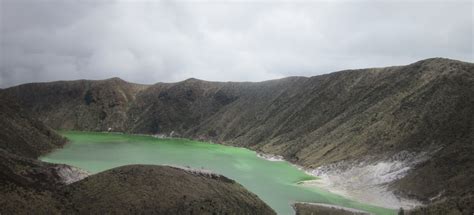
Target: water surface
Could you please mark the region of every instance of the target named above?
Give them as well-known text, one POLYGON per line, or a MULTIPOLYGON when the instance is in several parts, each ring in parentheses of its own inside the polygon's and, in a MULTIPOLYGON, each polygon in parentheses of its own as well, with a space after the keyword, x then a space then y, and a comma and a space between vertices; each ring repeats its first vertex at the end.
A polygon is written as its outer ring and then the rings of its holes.
POLYGON ((207 169, 235 180, 252 192, 256 194, 279 214, 294 214, 291 204, 295 202, 315 202, 332 204, 360 209, 379 214, 395 214, 394 210, 386 209, 359 203, 317 188, 310 188, 297 185, 297 182, 314 178, 285 161, 270 161, 257 157, 255 152, 247 149, 181 139, 159 139, 148 136, 86 132, 60 132, 71 141, 66 146, 41 158, 44 161, 55 163, 63 163, 79 167, 95 173, 119 166, 131 164, 141 164, 176 165, 207 169))

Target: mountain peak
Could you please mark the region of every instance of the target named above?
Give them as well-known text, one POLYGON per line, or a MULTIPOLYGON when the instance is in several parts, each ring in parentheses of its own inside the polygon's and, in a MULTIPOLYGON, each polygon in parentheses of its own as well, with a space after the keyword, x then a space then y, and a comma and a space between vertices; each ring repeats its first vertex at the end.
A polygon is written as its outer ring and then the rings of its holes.
POLYGON ((467 63, 462 61, 446 58, 439 57, 435 57, 433 58, 429 58, 422 60, 418 61, 412 64, 433 64, 440 65, 454 63, 467 63))
POLYGON ((118 77, 111 77, 113 78, 105 79, 105 81, 115 81, 126 82, 124 80, 118 77))
POLYGON ((204 81, 196 78, 189 78, 187 79, 186 79, 182 82, 199 82, 204 81))

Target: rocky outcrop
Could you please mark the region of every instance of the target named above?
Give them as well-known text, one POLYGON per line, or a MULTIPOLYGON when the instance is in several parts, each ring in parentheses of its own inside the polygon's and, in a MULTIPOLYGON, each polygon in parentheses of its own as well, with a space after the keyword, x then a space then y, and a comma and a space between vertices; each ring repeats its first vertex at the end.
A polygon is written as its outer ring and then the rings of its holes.
POLYGON ((90 173, 85 170, 81 169, 77 167, 66 165, 61 164, 57 164, 56 166, 55 164, 55 170, 57 174, 61 179, 62 183, 67 185, 81 180, 91 175, 90 173))

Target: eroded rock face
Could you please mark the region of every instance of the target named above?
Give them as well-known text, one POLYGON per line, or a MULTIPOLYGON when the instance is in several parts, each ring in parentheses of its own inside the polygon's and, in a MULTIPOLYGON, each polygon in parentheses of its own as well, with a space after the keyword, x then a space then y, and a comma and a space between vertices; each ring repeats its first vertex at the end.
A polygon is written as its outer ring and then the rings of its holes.
POLYGON ((85 170, 82 169, 77 167, 66 165, 61 165, 61 164, 55 166, 56 171, 59 176, 64 184, 70 184, 81 180, 87 177, 91 174, 85 170))
POLYGON ((329 191, 369 204, 387 208, 397 209, 401 208, 410 209, 423 204, 415 199, 401 197, 389 186, 394 182, 406 176, 416 165, 426 161, 435 152, 415 154, 403 151, 387 159, 374 161, 370 159, 365 160, 361 158, 357 161, 347 162, 340 162, 327 165, 311 170, 306 170, 311 174, 320 178, 319 180, 305 182, 306 185, 320 187, 329 191))

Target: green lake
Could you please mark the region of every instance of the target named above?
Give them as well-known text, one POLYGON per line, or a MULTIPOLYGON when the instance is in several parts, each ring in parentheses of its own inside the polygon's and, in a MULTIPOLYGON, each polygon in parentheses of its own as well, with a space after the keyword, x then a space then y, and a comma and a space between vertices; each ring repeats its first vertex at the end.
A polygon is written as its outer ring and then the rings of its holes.
POLYGON ((395 210, 382 208, 359 203, 317 188, 300 187, 297 182, 314 178, 287 162, 281 161, 269 161, 258 157, 256 152, 247 149, 182 139, 160 139, 149 136, 84 132, 59 132, 71 141, 66 146, 41 158, 42 161, 68 164, 85 169, 92 173, 96 173, 119 166, 131 164, 152 164, 163 165, 186 166, 199 169, 207 169, 235 180, 252 192, 256 194, 279 214, 294 214, 291 204, 295 202, 310 202, 325 203, 360 209, 377 214, 395 214, 395 210))

